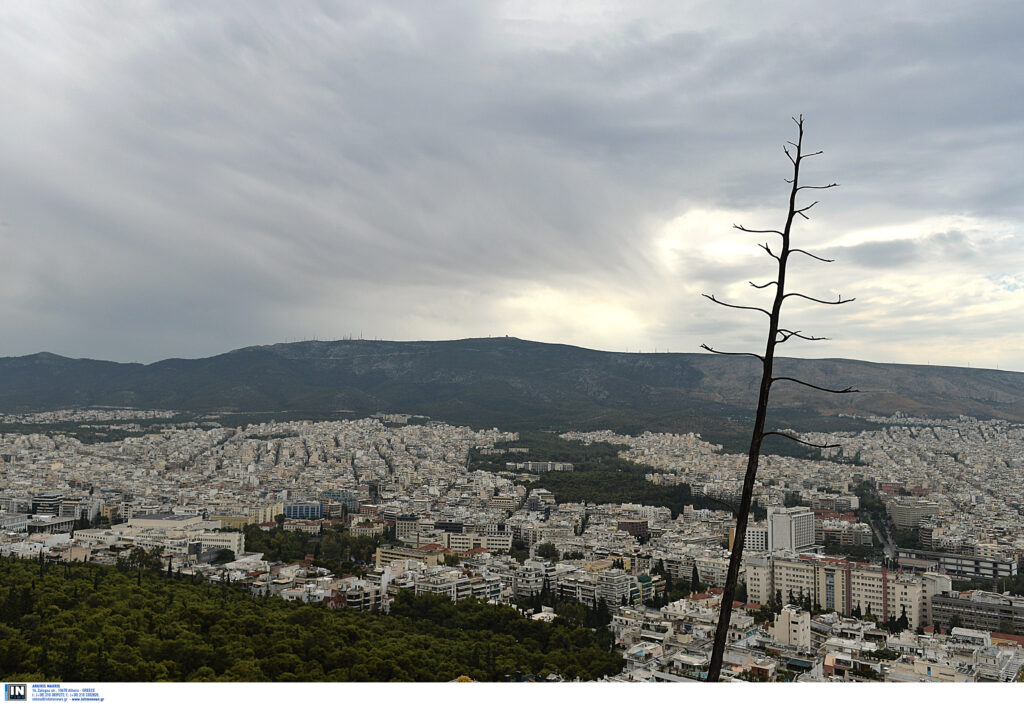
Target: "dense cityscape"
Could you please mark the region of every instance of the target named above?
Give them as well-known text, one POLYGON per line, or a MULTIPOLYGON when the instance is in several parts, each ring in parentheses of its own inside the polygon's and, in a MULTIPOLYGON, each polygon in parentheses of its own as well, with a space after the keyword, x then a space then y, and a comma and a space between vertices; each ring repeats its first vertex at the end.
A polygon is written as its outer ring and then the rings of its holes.
MULTIPOLYGON (((96 408, 0 417, 0 556, 49 564, 89 562, 127 569, 149 565, 181 578, 231 585, 251 595, 387 615, 404 594, 513 605, 524 619, 573 623, 608 632, 622 668, 600 678, 615 681, 699 681, 707 670, 735 524, 732 508, 747 460, 691 434, 572 432, 544 437, 447 425, 421 416, 390 414, 352 420, 272 422, 230 428, 217 415, 183 421, 170 411, 96 408), (653 488, 688 487, 693 499, 687 505, 589 500, 566 482, 575 475, 601 478, 594 468, 614 461, 618 472, 633 471, 653 488), (46 426, 70 425, 100 434, 87 442, 46 426), (103 432, 132 435, 104 442, 103 432)), ((802 436, 809 441, 841 445, 819 460, 767 455, 758 476, 756 517, 746 533, 740 595, 734 605, 723 678, 746 680, 1011 681, 1024 667, 1024 494, 1019 478, 1024 450, 1024 426, 970 418, 936 420, 899 415, 863 418, 873 429, 802 436)), ((550 671, 542 677, 561 681, 563 672, 550 671)))

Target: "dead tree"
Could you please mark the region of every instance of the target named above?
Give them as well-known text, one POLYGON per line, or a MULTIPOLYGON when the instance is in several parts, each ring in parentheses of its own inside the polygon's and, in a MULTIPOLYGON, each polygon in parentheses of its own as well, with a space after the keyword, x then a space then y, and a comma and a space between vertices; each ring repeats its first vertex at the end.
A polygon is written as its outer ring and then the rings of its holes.
POLYGON ((732 509, 736 520, 735 534, 707 680, 713 682, 719 679, 739 573, 762 442, 769 435, 778 435, 805 445, 822 449, 838 446, 809 443, 782 431, 764 431, 770 393, 773 383, 787 381, 830 393, 856 393, 854 388, 831 389, 790 377, 773 375, 773 364, 776 347, 794 338, 809 341, 818 341, 827 339, 780 326, 782 304, 791 297, 828 305, 840 305, 853 301, 838 296, 836 300, 827 300, 785 290, 787 267, 791 254, 802 254, 817 261, 829 263, 833 261, 791 246, 791 232, 795 218, 809 219, 807 213, 818 201, 800 207, 797 201, 803 190, 829 190, 839 184, 833 183, 818 186, 800 185, 800 170, 803 160, 821 154, 821 151, 803 153, 803 117, 793 118, 798 128, 797 141, 784 144, 783 149, 792 166, 792 178, 785 181, 791 185, 787 217, 783 229, 750 229, 741 225, 733 225, 737 229, 746 233, 778 235, 781 241, 776 250, 768 243, 758 245, 779 264, 776 279, 763 284, 750 283, 756 290, 775 286, 774 302, 770 310, 761 307, 735 304, 720 300, 711 295, 703 295, 716 304, 735 309, 755 311, 765 314, 769 321, 766 347, 763 355, 749 352, 728 352, 701 345, 703 349, 718 354, 754 357, 761 362, 763 370, 740 505, 732 509))

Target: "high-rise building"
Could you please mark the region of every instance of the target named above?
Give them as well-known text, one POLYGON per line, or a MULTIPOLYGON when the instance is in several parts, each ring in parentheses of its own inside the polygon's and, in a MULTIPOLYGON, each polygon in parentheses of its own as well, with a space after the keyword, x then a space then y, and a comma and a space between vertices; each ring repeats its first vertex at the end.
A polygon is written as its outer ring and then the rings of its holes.
POLYGON ((805 507, 781 508, 774 506, 769 506, 767 515, 768 531, 768 551, 783 550, 796 552, 814 546, 814 516, 812 511, 805 507))

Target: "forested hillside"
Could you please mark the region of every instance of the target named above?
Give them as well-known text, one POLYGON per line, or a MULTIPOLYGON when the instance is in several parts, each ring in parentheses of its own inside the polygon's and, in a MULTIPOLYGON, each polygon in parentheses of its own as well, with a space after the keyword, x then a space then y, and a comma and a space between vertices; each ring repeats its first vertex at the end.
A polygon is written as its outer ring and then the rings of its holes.
POLYGON ((564 622, 547 624, 526 620, 510 607, 401 593, 387 616, 250 596, 233 586, 198 583, 153 571, 138 573, 90 564, 52 565, 0 557, 0 680, 36 681, 449 681, 463 675, 480 681, 502 681, 530 674, 588 680, 619 672, 622 658, 609 652, 610 638, 564 622))
MULTIPOLYGON (((700 432, 713 441, 742 450, 749 444, 749 428, 761 372, 755 360, 706 354, 625 354, 506 338, 427 342, 396 342, 357 340, 294 343, 242 349, 203 359, 170 359, 146 365, 63 358, 48 353, 0 360, 0 413, 102 405, 160 408, 198 413, 292 413, 291 417, 343 418, 380 411, 421 414, 452 423, 520 429, 613 429, 632 434, 644 431, 700 432)), ((774 391, 769 425, 815 430, 860 429, 838 414, 891 414, 897 410, 928 417, 967 415, 1024 421, 1024 374, 980 369, 881 364, 837 359, 778 359, 777 372, 823 386, 856 386, 862 393, 837 396, 782 382, 774 391)))

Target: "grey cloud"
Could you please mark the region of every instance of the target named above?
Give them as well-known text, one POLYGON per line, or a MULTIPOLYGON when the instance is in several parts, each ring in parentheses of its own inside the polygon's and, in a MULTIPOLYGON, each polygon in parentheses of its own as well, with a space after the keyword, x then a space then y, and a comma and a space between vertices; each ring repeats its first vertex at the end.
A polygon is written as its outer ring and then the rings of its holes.
MULTIPOLYGON (((0 313, 3 354, 49 349, 122 359, 199 354, 306 333, 324 336, 359 325, 394 337, 429 336, 426 320, 465 336, 487 332, 491 307, 503 292, 535 282, 635 280, 667 290, 673 282, 651 274, 644 240, 649 222, 670 219, 690 207, 759 208, 785 205, 783 141, 791 136, 791 114, 807 114, 809 143, 826 151, 806 175, 844 184, 819 207, 836 230, 949 212, 992 214, 1019 223, 1024 174, 1015 162, 1022 130, 1020 51, 1015 34, 1024 14, 1016 3, 987 5, 987 11, 906 2, 866 11, 798 2, 736 18, 712 2, 683 17, 674 3, 628 9, 634 15, 598 31, 563 25, 568 41, 528 41, 529 23, 508 23, 497 6, 476 4, 246 3, 62 8, 13 2, 0 9, 0 100, 15 107, 0 139, 0 246, 5 295, 15 296, 19 310, 0 313)), ((989 253, 979 236, 948 233, 928 240, 869 243, 837 253, 856 266, 891 270, 936 256, 968 258, 981 267, 989 253)), ((688 257, 685 280, 711 289, 764 274, 751 264, 688 257)), ((678 320, 651 321, 666 341, 701 321, 684 307, 678 320)))
POLYGON ((1009 238, 998 239, 990 235, 970 237, 962 231, 951 230, 913 239, 902 239, 871 241, 851 246, 831 247, 822 250, 822 254, 842 264, 848 264, 875 269, 900 269, 920 264, 929 265, 938 262, 953 263, 957 262, 987 270, 1001 262, 1018 258, 1024 259, 1024 240, 1009 238))
POLYGON ((894 240, 888 241, 870 242, 848 247, 834 248, 829 250, 829 256, 841 259, 844 263, 848 260, 851 264, 874 268, 900 268, 916 262, 920 258, 919 243, 911 240, 894 240))

